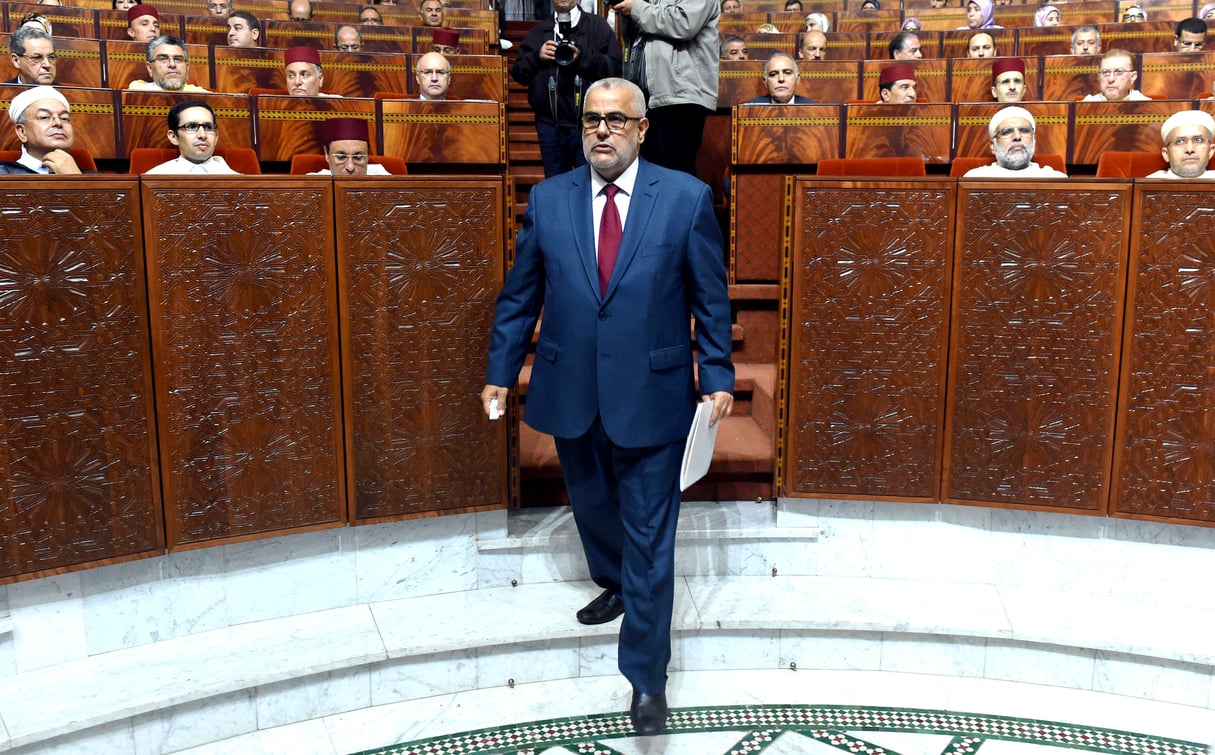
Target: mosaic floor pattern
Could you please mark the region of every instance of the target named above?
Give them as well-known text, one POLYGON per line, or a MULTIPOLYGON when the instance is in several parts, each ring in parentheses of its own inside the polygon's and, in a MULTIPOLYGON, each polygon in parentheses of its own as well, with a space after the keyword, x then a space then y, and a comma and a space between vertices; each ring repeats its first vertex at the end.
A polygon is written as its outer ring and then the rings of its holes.
POLYGON ((857 755, 976 755, 982 748, 982 755, 1059 755, 1060 750, 1077 750, 1114 755, 1208 755, 1207 744, 1139 733, 1060 722, 984 714, 876 706, 764 705, 679 708, 671 710, 668 735, 635 739, 626 713, 615 713, 562 718, 457 733, 365 751, 360 755, 628 755, 650 753, 698 755, 794 755, 830 755, 841 752, 857 755))

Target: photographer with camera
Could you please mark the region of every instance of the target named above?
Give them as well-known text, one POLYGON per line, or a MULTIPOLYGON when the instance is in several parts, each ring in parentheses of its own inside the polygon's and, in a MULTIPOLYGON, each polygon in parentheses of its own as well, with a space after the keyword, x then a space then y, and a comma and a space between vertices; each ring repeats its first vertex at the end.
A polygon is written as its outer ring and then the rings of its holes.
POLYGON ((583 131, 580 120, 583 94, 590 85, 600 79, 620 75, 623 59, 615 33, 601 17, 579 9, 576 0, 553 0, 553 14, 535 25, 522 42, 510 75, 519 83, 528 87, 528 101, 535 113, 535 122, 546 179, 585 163, 582 143, 583 131))

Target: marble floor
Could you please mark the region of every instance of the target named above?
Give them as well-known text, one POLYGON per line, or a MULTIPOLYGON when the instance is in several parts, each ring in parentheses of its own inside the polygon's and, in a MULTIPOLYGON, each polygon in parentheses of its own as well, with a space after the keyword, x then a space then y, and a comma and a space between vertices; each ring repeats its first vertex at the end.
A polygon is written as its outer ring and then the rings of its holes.
POLYGON ((267 730, 189 750, 192 755, 240 753, 408 754, 477 753, 644 755, 724 755, 728 753, 907 755, 1020 755, 1058 755, 1065 750, 1136 755, 1205 755, 1215 736, 1215 711, 1108 694, 988 680, 873 671, 704 671, 672 674, 668 692, 673 711, 667 736, 632 738, 626 714, 629 690, 622 678, 600 677, 478 690, 365 709, 267 730))

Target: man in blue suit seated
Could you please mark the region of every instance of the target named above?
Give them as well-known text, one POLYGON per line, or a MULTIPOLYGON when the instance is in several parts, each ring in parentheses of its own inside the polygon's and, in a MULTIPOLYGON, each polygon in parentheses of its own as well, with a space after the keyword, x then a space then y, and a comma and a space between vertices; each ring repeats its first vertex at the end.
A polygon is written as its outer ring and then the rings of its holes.
POLYGON ((791 56, 783 53, 775 53, 767 59, 764 68, 764 81, 768 91, 767 95, 754 98, 743 103, 745 105, 815 104, 813 100, 795 93, 798 80, 798 71, 797 64, 791 56))
POLYGON ((582 117, 585 166, 546 180, 533 189, 517 243, 516 260, 497 299, 482 403, 492 420, 494 403, 502 409, 527 355, 539 314, 543 314, 523 419, 536 430, 553 435, 590 573, 603 592, 576 614, 582 624, 606 623, 624 614, 619 637, 619 668, 632 685, 631 720, 638 735, 655 735, 665 730, 668 709, 665 692, 674 590, 674 544, 680 497, 678 480, 684 444, 698 400, 712 402, 711 424, 728 415, 732 408, 731 316, 721 238, 708 187, 688 174, 669 170, 637 158, 648 127, 642 90, 622 78, 604 78, 587 89, 582 117), (695 385, 690 321, 695 318, 699 389, 695 385))

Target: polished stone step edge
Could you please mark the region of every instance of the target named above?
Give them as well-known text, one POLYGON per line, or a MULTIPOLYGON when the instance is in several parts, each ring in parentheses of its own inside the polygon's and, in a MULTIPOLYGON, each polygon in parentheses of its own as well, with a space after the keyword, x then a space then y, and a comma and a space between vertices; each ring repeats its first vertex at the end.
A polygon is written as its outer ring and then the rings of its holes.
MULTIPOLYGON (((249 623, 102 654, 8 678, 0 689, 0 721, 8 739, 0 740, 0 750, 29 745, 137 715, 286 680, 387 661, 469 649, 493 648, 615 635, 617 623, 588 628, 573 621, 572 611, 598 592, 590 582, 551 582, 384 601, 249 623), (474 617, 510 616, 510 621, 468 621, 474 617)), ((676 632, 700 633, 787 630, 993 638, 1035 645, 1096 650, 1206 666, 1215 665, 1215 649, 1209 641, 1209 627, 1215 624, 1215 612, 1190 606, 1146 604, 1142 601, 976 584, 868 578, 711 576, 678 578, 673 626, 676 632)))

